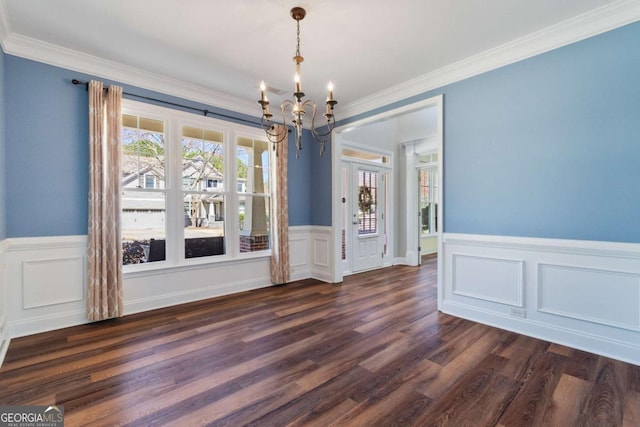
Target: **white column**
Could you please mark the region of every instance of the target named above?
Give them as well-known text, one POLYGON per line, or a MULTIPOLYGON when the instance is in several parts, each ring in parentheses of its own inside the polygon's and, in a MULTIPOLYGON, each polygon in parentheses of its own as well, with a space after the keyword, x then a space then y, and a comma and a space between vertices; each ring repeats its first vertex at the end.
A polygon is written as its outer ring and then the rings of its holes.
POLYGON ((418 248, 420 243, 418 239, 418 205, 417 196, 418 192, 417 183, 416 160, 417 156, 415 142, 404 143, 406 159, 406 200, 407 204, 406 219, 406 253, 405 257, 407 265, 417 266, 419 254, 418 248))
MULTIPOLYGON (((266 199, 263 197, 251 197, 251 202, 246 204, 245 209, 245 213, 244 228, 241 234, 250 236, 265 235, 269 234, 266 213, 266 199)), ((265 192, 262 166, 262 155, 266 149, 255 143, 253 150, 253 159, 252 168, 250 164, 247 176, 247 191, 250 193, 257 193, 262 194, 265 192)))

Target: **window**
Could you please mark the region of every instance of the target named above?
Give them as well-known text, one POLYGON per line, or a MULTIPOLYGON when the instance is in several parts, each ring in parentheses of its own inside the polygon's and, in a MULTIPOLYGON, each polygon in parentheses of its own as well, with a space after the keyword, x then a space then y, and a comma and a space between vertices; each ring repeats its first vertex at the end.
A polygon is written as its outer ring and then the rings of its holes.
POLYGON ((182 165, 181 169, 183 186, 182 193, 185 211, 184 216, 185 220, 184 237, 185 235, 184 254, 185 258, 192 258, 217 255, 222 255, 226 252, 224 242, 225 232, 224 213, 225 193, 212 188, 207 184, 224 178, 224 136, 222 131, 189 126, 182 126, 181 142, 182 165))
POLYGON ((247 137, 238 137, 236 154, 237 160, 237 178, 239 235, 239 242, 240 252, 253 252, 270 248, 270 165, 271 151, 266 140, 254 139, 247 137))
POLYGON ((188 262, 207 262, 269 253, 271 238, 270 212, 271 198, 270 174, 272 152, 263 133, 256 129, 160 107, 123 100, 122 161, 122 184, 123 194, 121 219, 122 229, 123 263, 130 270, 136 264, 144 264, 146 270, 154 265, 176 266, 188 262))
POLYGON ((156 177, 152 174, 145 174, 144 177, 144 185, 140 186, 143 188, 152 189, 156 188, 156 177))
POLYGON ((384 164, 389 164, 390 160, 389 156, 368 152, 363 151, 352 148, 342 148, 342 158, 349 158, 357 160, 363 160, 369 162, 384 164))
POLYGON ((421 229, 423 235, 429 235, 437 232, 437 225, 438 221, 437 212, 438 188, 438 177, 437 168, 424 168, 419 170, 419 190, 421 217, 421 229))
POLYGON ((161 261, 165 259, 166 213, 166 194, 164 190, 165 164, 165 125, 163 121, 123 113, 122 142, 123 146, 121 167, 122 171, 122 200, 121 227, 124 265, 161 261))

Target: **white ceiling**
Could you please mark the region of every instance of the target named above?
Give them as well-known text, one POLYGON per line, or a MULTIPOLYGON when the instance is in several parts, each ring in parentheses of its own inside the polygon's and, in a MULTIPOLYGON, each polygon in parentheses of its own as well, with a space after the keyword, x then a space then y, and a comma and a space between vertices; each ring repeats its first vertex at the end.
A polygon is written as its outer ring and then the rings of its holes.
MULTIPOLYGON (((301 23, 302 84, 307 96, 320 102, 324 101, 326 82, 331 79, 335 85, 335 96, 343 106, 446 66, 609 4, 628 0, 310 0, 93 0, 0 0, 0 11, 5 28, 2 34, 44 41, 54 45, 209 89, 248 101, 257 100, 259 80, 265 80, 269 86, 291 92, 293 85, 295 42, 295 22, 289 15, 290 7, 301 6, 307 10, 307 16, 301 23)), ((278 97, 271 95, 271 101, 279 101, 278 97)))
MULTIPOLYGON (((372 141, 387 141, 389 145, 382 148, 391 149, 399 143, 410 142, 418 140, 423 140, 436 135, 438 122, 438 109, 435 107, 429 107, 395 116, 392 115, 380 120, 343 131, 342 135, 345 141, 362 145, 370 145, 372 141)), ((436 143, 434 139, 434 150, 436 147, 436 143)))

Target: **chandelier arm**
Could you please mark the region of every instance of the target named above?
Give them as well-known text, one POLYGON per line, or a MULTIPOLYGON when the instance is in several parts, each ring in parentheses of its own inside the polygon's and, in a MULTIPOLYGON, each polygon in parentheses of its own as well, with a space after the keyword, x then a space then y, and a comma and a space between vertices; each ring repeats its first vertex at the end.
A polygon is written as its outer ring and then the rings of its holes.
POLYGON ((272 141, 272 139, 277 137, 278 133, 274 131, 274 129, 275 125, 280 123, 278 123, 272 122, 263 118, 261 122, 261 125, 266 134, 270 141, 271 142, 277 143, 282 142, 282 139, 276 141, 272 141))
POLYGON ((281 104, 281 111, 283 119, 284 121, 284 113, 285 113, 287 108, 290 108, 292 111, 295 105, 296 104, 292 101, 288 99, 286 100, 284 100, 281 104))
POLYGON ((321 132, 317 129, 315 125, 316 109, 314 104, 312 120, 312 125, 311 130, 315 137, 322 139, 329 137, 335 127, 335 118, 332 114, 328 120, 327 119, 327 124, 321 127, 327 127, 327 132, 321 132))
POLYGON ((325 151, 326 142, 330 141, 330 136, 335 126, 335 120, 333 116, 331 116, 332 122, 327 123, 328 129, 327 133, 320 132, 316 129, 315 122, 316 113, 317 109, 316 108, 315 103, 311 102, 311 105, 313 105, 313 113, 312 117, 311 130, 313 138, 316 142, 320 144, 320 155, 322 156, 325 151))
MULTIPOLYGON (((288 136, 288 131, 283 134, 275 131, 275 125, 281 123, 274 122, 266 118, 263 113, 261 120, 261 126, 265 132, 267 138, 272 144, 274 151, 275 149, 275 145, 284 141, 288 136)), ((286 126, 283 114, 282 119, 282 125, 286 126)))

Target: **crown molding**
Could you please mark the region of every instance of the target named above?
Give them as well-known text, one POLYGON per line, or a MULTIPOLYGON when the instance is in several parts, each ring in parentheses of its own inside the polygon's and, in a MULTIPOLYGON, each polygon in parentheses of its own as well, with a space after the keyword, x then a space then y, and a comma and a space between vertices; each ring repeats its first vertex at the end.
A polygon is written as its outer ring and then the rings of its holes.
POLYGON ((391 87, 351 103, 344 105, 341 109, 342 120, 439 88, 552 50, 568 45, 640 20, 640 0, 619 0, 612 3, 582 14, 536 32, 464 59, 426 74, 391 87))
POLYGON ((259 118, 259 111, 254 102, 245 100, 198 85, 104 59, 17 34, 12 32, 4 0, 0 0, 0 43, 5 53, 86 74, 182 98, 259 118))
POLYGON ((0 45, 5 53, 6 52, 5 41, 9 36, 12 32, 12 26, 8 17, 8 12, 5 0, 0 0, 0 45))
MULTIPOLYGON (((560 23, 491 49, 373 94, 343 106, 340 113, 342 120, 466 79, 552 50, 640 20, 640 0, 618 0, 612 3, 577 16, 560 23)), ((5 53, 91 75, 221 108, 254 117, 260 117, 253 102, 215 91, 209 88, 125 65, 13 33, 5 1, 0 0, 0 43, 5 53)))

